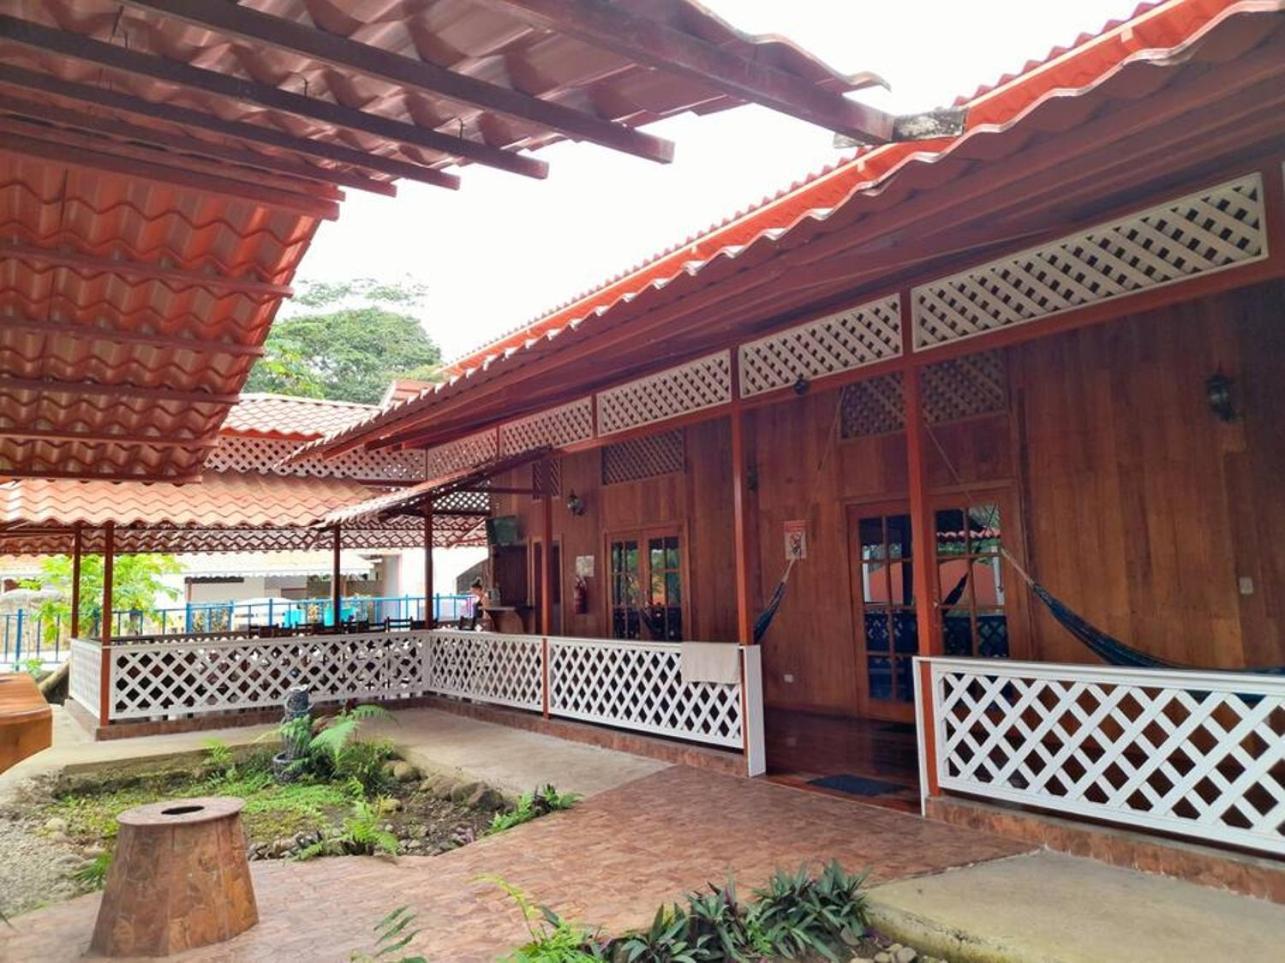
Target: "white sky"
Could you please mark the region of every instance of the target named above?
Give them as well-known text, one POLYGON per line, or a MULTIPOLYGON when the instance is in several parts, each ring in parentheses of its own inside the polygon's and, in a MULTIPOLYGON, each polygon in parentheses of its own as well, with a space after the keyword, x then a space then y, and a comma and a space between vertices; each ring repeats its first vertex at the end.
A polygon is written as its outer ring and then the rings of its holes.
MULTIPOLYGON (((676 142, 676 159, 669 165, 656 164, 585 143, 562 143, 538 152, 551 165, 548 179, 541 181, 475 166, 462 169, 462 189, 454 192, 402 181, 395 199, 350 190, 338 222, 323 223, 298 275, 301 280, 410 277, 429 286, 421 319, 448 359, 526 322, 841 156, 829 132, 752 105, 706 117, 678 116, 646 129, 676 142)), ((1097 32, 1108 19, 1127 17, 1137 0, 801 0, 704 0, 706 5, 744 31, 781 33, 845 72, 873 70, 891 83, 892 94, 876 88, 853 95, 894 113, 908 113, 941 106, 1087 32, 1097 32)))

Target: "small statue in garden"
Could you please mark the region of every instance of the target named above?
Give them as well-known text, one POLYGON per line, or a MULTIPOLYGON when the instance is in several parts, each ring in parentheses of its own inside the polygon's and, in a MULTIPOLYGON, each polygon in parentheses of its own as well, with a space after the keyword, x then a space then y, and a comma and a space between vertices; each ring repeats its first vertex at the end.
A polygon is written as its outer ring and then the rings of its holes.
POLYGON ((312 724, 309 691, 306 686, 293 686, 288 690, 284 703, 284 714, 280 729, 283 750, 273 757, 273 770, 278 782, 289 782, 294 779, 298 768, 295 762, 306 757, 312 734, 312 724))

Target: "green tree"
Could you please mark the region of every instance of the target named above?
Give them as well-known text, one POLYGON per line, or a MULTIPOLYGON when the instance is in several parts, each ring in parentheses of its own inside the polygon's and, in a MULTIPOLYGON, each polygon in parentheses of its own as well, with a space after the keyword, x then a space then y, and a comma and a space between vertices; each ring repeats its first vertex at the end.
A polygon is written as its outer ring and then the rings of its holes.
MULTIPOLYGON (((140 613, 146 618, 155 614, 155 599, 159 595, 172 599, 177 598, 178 592, 164 583, 163 576, 180 573, 182 569, 175 556, 164 554, 117 555, 113 565, 112 608, 115 613, 132 612, 140 613)), ((72 583, 72 560, 69 555, 50 556, 42 560, 40 578, 25 582, 23 587, 53 589, 59 593, 57 598, 46 600, 39 609, 46 636, 52 639, 59 621, 65 626, 70 626, 72 583)), ((88 632, 101 616, 104 575, 102 555, 84 555, 81 562, 79 613, 82 632, 88 632)))
POLYGON ((442 354, 412 312, 419 311, 426 293, 424 286, 413 282, 382 283, 369 278, 350 281, 304 283, 291 308, 305 311, 277 321, 265 344, 266 353, 253 368, 245 389, 376 404, 391 380, 399 376, 436 381, 442 354))

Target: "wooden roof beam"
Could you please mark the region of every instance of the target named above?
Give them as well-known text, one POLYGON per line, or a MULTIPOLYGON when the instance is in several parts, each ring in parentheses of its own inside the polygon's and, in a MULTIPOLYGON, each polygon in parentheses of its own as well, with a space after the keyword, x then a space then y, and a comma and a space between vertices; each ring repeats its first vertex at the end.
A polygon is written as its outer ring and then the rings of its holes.
POLYGON ((684 77, 737 99, 757 103, 822 127, 864 144, 887 143, 896 137, 894 116, 821 88, 793 74, 745 58, 650 17, 635 14, 618 5, 594 0, 483 0, 487 4, 504 9, 526 21, 599 48, 609 50, 645 66, 684 77))
MULTIPOLYGON (((265 352, 263 345, 251 345, 181 336, 169 336, 127 331, 91 325, 5 317, 4 332, 21 332, 38 336, 63 337, 167 349, 192 351, 204 354, 243 357, 261 357, 265 352)), ((0 254, 6 249, 0 247, 0 254)))
POLYGON ((474 141, 258 83, 98 41, 87 36, 51 28, 8 16, 0 16, 0 36, 28 47, 69 56, 121 72, 141 76, 241 102, 250 103, 380 138, 532 177, 542 178, 548 175, 546 162, 474 141))
POLYGON ((503 86, 482 81, 423 60, 403 56, 308 26, 228 3, 210 3, 205 0, 125 0, 130 6, 146 9, 255 43, 288 50, 337 67, 352 70, 396 85, 544 126, 570 137, 662 163, 673 160, 673 143, 642 131, 503 86))
POLYGON ((294 289, 289 285, 272 283, 250 278, 236 278, 162 266, 158 264, 120 259, 105 258, 65 251, 57 251, 25 244, 0 244, 0 252, 9 257, 95 273, 111 273, 209 289, 265 298, 291 297, 294 289))
POLYGON ((103 384, 84 381, 71 382, 48 379, 27 379, 0 376, 0 391, 17 391, 47 394, 95 395, 154 401, 171 401, 203 405, 212 405, 230 407, 238 402, 239 395, 163 388, 143 387, 124 384, 103 384))
MULTIPOLYGON (((193 109, 150 101, 106 88, 66 81, 51 75, 0 63, 0 82, 134 115, 154 118, 185 127, 200 129, 237 139, 285 150, 297 155, 312 157, 452 189, 458 189, 459 177, 405 161, 369 154, 337 144, 297 137, 255 124, 227 120, 193 109)), ((387 193, 384 183, 344 169, 316 168, 317 176, 336 184, 379 193, 387 193)))
MULTIPOLYGON (((285 190, 306 191, 335 200, 342 200, 342 193, 326 176, 327 170, 290 160, 167 132, 156 128, 128 123, 117 118, 92 115, 53 104, 14 97, 0 92, 0 110, 16 117, 100 134, 120 141, 144 144, 201 159, 227 162, 245 169, 234 173, 226 168, 229 176, 255 178, 285 190), (265 180, 264 173, 277 176, 265 180)), ((395 185, 387 182, 365 179, 376 192, 395 196, 395 185)))

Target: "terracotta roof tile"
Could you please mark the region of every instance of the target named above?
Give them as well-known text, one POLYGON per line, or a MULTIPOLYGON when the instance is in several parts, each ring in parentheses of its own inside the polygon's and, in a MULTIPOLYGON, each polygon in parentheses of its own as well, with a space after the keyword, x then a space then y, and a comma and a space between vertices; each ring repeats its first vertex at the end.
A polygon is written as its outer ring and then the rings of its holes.
POLYGON ((265 393, 247 393, 241 395, 237 404, 232 408, 222 426, 222 433, 306 440, 316 438, 345 427, 377 410, 375 405, 265 393))

